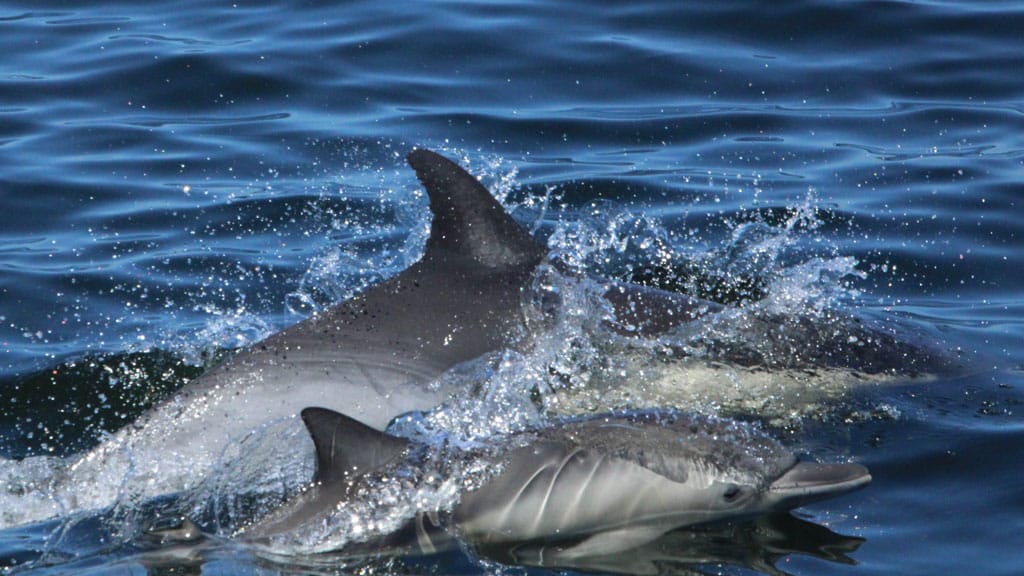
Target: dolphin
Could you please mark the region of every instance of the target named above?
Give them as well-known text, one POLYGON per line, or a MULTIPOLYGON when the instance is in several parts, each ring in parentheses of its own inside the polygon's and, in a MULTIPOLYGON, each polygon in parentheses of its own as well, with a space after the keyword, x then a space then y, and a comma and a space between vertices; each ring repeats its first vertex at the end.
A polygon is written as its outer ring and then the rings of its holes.
MULTIPOLYGON (((428 194, 432 223, 422 258, 408 269, 325 311, 308 318, 228 357, 74 461, 55 496, 73 509, 103 507, 118 496, 127 473, 142 498, 194 488, 233 445, 272 422, 295 417, 306 406, 321 405, 346 414, 380 430, 401 413, 433 409, 458 390, 439 377, 455 366, 512 346, 529 347, 530 333, 523 307, 539 265, 546 261, 547 249, 518 224, 479 181, 449 159, 425 149, 414 149, 406 158, 428 194)), ((602 284, 607 302, 617 314, 610 327, 625 334, 659 333, 712 308, 693 298, 634 285, 609 282, 602 284)))
MULTIPOLYGON (((210 370, 178 395, 207 406, 220 403, 226 388, 257 375, 261 381, 259 393, 248 396, 241 413, 231 413, 232 426, 250 429, 271 418, 296 414, 309 405, 325 405, 380 430, 401 413, 433 409, 453 391, 429 385, 453 366, 528 340, 523 317, 523 300, 538 266, 548 251, 517 223, 478 180, 444 156, 419 148, 406 158, 427 192, 433 220, 422 258, 405 271, 330 309, 271 336, 210 370)), ((654 335, 714 307, 682 295, 634 285, 607 282, 603 293, 616 313, 615 329, 654 335)), ((216 405, 208 412, 218 414, 216 405)))
MULTIPOLYGON (((495 454, 466 452, 464 458, 483 458, 501 470, 464 494, 446 516, 447 529, 471 544, 485 546, 500 544, 559 541, 572 543, 559 551, 559 561, 615 552, 640 546, 676 528, 783 511, 850 492, 869 484, 871 477, 866 467, 851 463, 829 464, 801 461, 770 437, 735 421, 678 413, 644 412, 571 420, 553 426, 516 433, 508 448, 495 454)), ((399 466, 420 451, 413 441, 376 430, 342 414, 323 408, 307 408, 300 414, 316 446, 316 470, 310 487, 263 519, 239 532, 245 540, 270 546, 287 540, 291 535, 329 524, 332 513, 346 514, 344 506, 373 491, 373 479, 395 474, 399 466)), ((431 527, 420 515, 414 523, 411 538, 424 553, 440 547, 431 527)))

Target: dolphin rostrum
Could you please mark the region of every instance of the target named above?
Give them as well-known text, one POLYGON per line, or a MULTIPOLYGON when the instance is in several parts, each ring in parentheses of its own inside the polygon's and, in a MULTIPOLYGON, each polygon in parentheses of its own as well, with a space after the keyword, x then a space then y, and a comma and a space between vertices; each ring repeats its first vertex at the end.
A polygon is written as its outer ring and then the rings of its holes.
MULTIPOLYGON (((735 421, 675 413, 646 412, 569 421, 551 427, 519 433, 508 450, 483 455, 466 452, 465 458, 491 458, 500 471, 463 495, 447 517, 449 528, 470 544, 483 545, 567 540, 573 544, 560 550, 561 559, 609 553, 644 544, 675 528, 790 509, 815 501, 837 496, 865 486, 872 479, 866 468, 857 464, 823 464, 801 461, 772 438, 735 421)), ((248 540, 273 543, 277 537, 329 522, 330 514, 343 513, 347 503, 373 492, 372 479, 395 473, 395 466, 407 460, 417 447, 407 439, 380 432, 342 414, 321 408, 306 408, 301 414, 316 446, 317 464, 313 486, 241 533, 248 540)), ((433 551, 435 538, 422 521, 415 525, 415 539, 422 551, 433 551)))

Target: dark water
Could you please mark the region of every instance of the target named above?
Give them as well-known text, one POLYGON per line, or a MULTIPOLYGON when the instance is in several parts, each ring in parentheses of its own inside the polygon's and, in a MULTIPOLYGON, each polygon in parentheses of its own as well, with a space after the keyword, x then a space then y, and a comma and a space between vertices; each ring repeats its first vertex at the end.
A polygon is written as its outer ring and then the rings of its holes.
POLYGON ((862 574, 1021 573, 1024 491, 1019 476, 1024 455, 1024 211, 1024 9, 1008 2, 720 2, 682 6, 675 2, 590 3, 586 2, 255 3, 186 1, 157 3, 3 2, 0 8, 0 407, 6 528, 0 532, 0 555, 6 566, 44 573, 281 573, 359 569, 375 573, 517 572, 506 554, 481 551, 303 567, 293 560, 262 561, 226 543, 200 557, 137 561, 140 545, 120 538, 100 516, 63 531, 60 519, 36 524, 48 496, 33 484, 54 474, 46 463, 89 446, 197 373, 221 349, 248 344, 414 262, 429 222, 422 196, 402 157, 413 146, 437 148, 462 161, 516 207, 514 214, 567 260, 590 272, 659 284, 731 304, 773 300, 814 320, 817 306, 840 308, 863 320, 890 324, 944 352, 949 362, 931 378, 914 377, 892 365, 858 365, 866 385, 816 411, 770 425, 795 451, 868 465, 875 480, 866 490, 785 516, 704 533, 680 532, 624 560, 576 569, 635 572, 644 567, 724 573, 862 574))

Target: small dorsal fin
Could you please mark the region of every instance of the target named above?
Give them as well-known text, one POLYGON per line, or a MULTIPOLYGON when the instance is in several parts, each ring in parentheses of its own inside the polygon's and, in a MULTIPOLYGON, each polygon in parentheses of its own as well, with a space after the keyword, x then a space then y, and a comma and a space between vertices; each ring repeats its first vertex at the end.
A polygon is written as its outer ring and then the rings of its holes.
POLYGON ((430 235, 426 245, 426 255, 440 251, 467 256, 487 267, 495 268, 538 264, 547 252, 536 240, 514 220, 479 181, 455 163, 436 153, 425 149, 415 149, 406 157, 428 193, 433 220, 430 235))
MULTIPOLYGON (((202 531, 188 516, 173 519, 176 520, 171 526, 163 527, 155 525, 144 531, 144 536, 149 539, 157 539, 161 544, 194 542, 204 537, 202 531)), ((156 522, 162 522, 168 520, 167 518, 158 518, 156 522)))
POLYGON ((302 410, 301 416, 314 442, 317 458, 317 463, 314 481, 325 483, 374 471, 400 458, 404 453, 409 444, 407 440, 381 432, 344 415, 325 408, 311 407, 302 410))

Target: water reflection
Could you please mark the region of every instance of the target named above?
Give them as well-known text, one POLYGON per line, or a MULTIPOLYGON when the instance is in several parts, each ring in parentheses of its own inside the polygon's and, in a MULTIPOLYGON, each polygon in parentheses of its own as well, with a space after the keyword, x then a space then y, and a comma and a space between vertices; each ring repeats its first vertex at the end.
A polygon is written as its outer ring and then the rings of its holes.
MULTIPOLYGON (((456 540, 433 515, 421 514, 401 530, 368 542, 357 543, 341 552, 303 557, 273 555, 218 537, 189 538, 179 541, 142 538, 111 552, 110 566, 121 566, 131 573, 142 571, 149 575, 206 573, 209 569, 249 572, 256 566, 270 573, 341 574, 465 573, 479 570, 479 564, 532 567, 593 573, 650 575, 687 575, 720 573, 722 566, 751 570, 773 576, 787 575, 776 564, 794 554, 846 565, 856 564, 851 556, 866 540, 837 533, 825 527, 785 512, 739 522, 676 530, 634 548, 609 554, 582 556, 570 552, 575 542, 477 546, 456 540)), ((7 571, 19 566, 31 569, 53 564, 58 558, 9 558, 2 564, 7 571)), ((88 565, 96 559, 85 557, 74 563, 63 559, 65 566, 88 565)), ((53 522, 36 525, 52 529, 53 522)), ((45 538, 39 538, 40 548, 45 548, 45 538)))
POLYGON ((776 566, 780 559, 797 554, 843 564, 856 563, 849 555, 857 550, 863 542, 863 538, 838 534, 823 526, 806 521, 787 513, 763 517, 740 523, 676 530, 635 548, 611 554, 577 557, 564 553, 572 545, 524 544, 511 547, 478 549, 479 555, 505 564, 509 564, 616 574, 656 575, 717 573, 711 566, 726 565, 744 568, 771 575, 785 575, 776 566))
POLYGON ((302 565, 305 573, 349 573, 370 574, 466 572, 473 560, 459 552, 466 550, 481 563, 575 571, 589 573, 650 575, 687 575, 720 573, 721 566, 731 566, 773 576, 784 576, 788 574, 775 566, 790 555, 801 555, 852 566, 855 562, 849 555, 855 552, 865 540, 859 537, 843 535, 788 513, 781 513, 740 522, 676 530, 639 546, 610 554, 582 556, 569 553, 575 542, 477 546, 462 544, 441 527, 422 517, 411 522, 407 528, 380 540, 359 544, 340 553, 302 558, 263 558, 263 563, 289 569, 302 565), (429 540, 433 553, 423 556, 424 534, 429 540))

